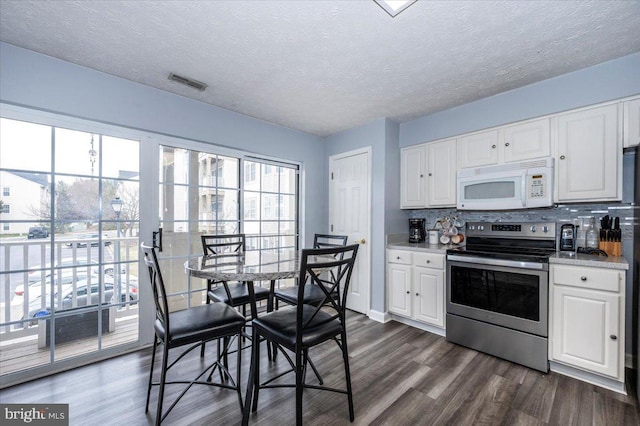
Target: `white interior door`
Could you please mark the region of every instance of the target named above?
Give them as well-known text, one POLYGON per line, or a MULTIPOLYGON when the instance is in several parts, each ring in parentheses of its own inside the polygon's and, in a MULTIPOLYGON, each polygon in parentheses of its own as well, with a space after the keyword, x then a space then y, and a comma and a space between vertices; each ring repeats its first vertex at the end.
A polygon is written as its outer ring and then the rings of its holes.
POLYGON ((371 173, 370 160, 371 154, 368 148, 336 155, 329 158, 330 179, 329 186, 329 228, 331 234, 347 235, 349 244, 360 243, 347 299, 347 308, 361 313, 368 314, 370 303, 370 221, 371 201, 370 192, 371 173))

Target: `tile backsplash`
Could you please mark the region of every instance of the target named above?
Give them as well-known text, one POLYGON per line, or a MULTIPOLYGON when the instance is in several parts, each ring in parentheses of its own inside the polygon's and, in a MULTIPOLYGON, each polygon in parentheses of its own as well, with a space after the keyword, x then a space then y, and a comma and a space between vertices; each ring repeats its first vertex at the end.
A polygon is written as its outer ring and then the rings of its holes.
POLYGON ((560 204, 553 207, 536 209, 501 211, 474 211, 458 210, 454 208, 413 210, 408 211, 408 218, 425 218, 426 228, 433 228, 437 220, 442 217, 454 215, 466 222, 482 221, 497 222, 540 222, 547 221, 556 222, 560 225, 566 223, 582 224, 583 219, 586 224, 591 216, 595 216, 598 226, 601 217, 608 215, 612 217, 620 217, 620 227, 622 231, 622 240, 629 245, 633 242, 634 234, 634 226, 640 225, 640 207, 631 203, 602 203, 600 204, 560 204))

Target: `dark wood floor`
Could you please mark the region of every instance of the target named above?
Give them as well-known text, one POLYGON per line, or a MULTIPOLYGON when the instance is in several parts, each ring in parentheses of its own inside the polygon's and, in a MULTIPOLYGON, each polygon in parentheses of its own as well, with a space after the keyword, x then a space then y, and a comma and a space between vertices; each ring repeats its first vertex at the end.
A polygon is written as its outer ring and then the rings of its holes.
MULTIPOLYGON (((640 414, 634 394, 625 396, 554 373, 545 374, 446 342, 444 338, 397 323, 380 324, 353 313, 349 318, 349 343, 356 414, 355 425, 541 425, 640 425, 640 414)), ((145 390, 150 360, 150 350, 145 350, 0 391, 0 402, 5 403, 69 403, 71 424, 137 425, 153 424, 154 414, 144 415, 145 390)), ((165 425, 239 425, 240 413, 236 395, 229 391, 206 387, 194 387, 166 419, 165 425)), ((309 390, 304 395, 305 424, 337 426, 349 424, 347 403, 344 395, 309 390)), ((294 396, 292 388, 261 391, 258 412, 251 417, 251 425, 288 425, 294 423, 294 396)), ((323 345, 311 353, 327 385, 344 386, 344 377, 340 354, 334 343, 323 345)), ((202 365, 198 354, 194 353, 177 372, 191 375, 202 365)), ((284 369, 284 359, 279 357, 277 363, 269 365, 265 357, 262 367, 263 374, 284 369)), ((212 357, 216 345, 209 344, 207 359, 212 357)), ((156 402, 154 389, 152 396, 152 413, 156 402)), ((250 359, 247 351, 243 361, 250 359)), ((243 381, 248 375, 245 367, 243 381)), ((169 391, 169 397, 178 391, 169 391)))

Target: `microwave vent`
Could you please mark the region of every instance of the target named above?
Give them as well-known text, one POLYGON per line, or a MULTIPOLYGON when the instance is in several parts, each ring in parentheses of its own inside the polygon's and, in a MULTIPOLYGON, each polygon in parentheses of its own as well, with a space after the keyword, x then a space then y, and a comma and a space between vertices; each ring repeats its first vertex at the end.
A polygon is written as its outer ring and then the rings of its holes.
POLYGON ((474 175, 478 176, 500 172, 505 172, 517 170, 523 170, 535 168, 549 167, 553 166, 553 159, 550 157, 534 160, 519 162, 502 164, 500 165, 480 167, 473 169, 468 169, 472 173, 464 173, 465 176, 474 175))

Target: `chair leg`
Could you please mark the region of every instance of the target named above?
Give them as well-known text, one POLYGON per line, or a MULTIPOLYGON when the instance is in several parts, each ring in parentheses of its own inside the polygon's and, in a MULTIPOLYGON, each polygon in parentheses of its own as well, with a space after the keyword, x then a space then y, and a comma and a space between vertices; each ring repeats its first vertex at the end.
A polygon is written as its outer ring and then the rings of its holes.
POLYGON ((240 407, 241 412, 243 412, 243 403, 241 391, 241 381, 242 359, 242 343, 241 338, 243 333, 241 331, 237 337, 237 382, 236 380, 237 391, 240 407))
POLYGON ((295 374, 296 378, 296 393, 295 397, 296 411, 296 426, 302 426, 302 404, 304 379, 305 359, 304 355, 302 350, 296 349, 296 362, 295 364, 296 370, 295 374))
POLYGON ((168 347, 165 342, 163 345, 163 355, 161 375, 159 387, 156 420, 156 425, 160 425, 162 418, 162 411, 164 392, 166 377, 168 361, 168 347))
MULTIPOLYGON (((260 358, 260 337, 254 325, 252 334, 253 338, 252 343, 252 348, 255 348, 255 352, 252 351, 254 355, 252 362, 252 367, 255 363, 255 375, 253 376, 254 388, 253 400, 252 409, 253 412, 257 411, 258 401, 260 386, 260 364, 259 366, 260 358)), ((249 404, 248 400, 245 404, 249 404)))
POLYGON ((153 371, 154 367, 156 351, 157 349, 158 339, 156 335, 154 335, 154 339, 153 350, 152 354, 150 370, 148 387, 147 394, 145 410, 145 414, 148 413, 150 395, 152 386, 153 371))
MULTIPOLYGON (((249 418, 251 410, 251 404, 253 393, 253 388, 255 384, 255 378, 257 375, 258 362, 256 358, 257 345, 252 344, 250 368, 249 374, 249 378, 246 391, 245 403, 243 411, 242 425, 244 426, 248 425, 249 418)), ((256 332, 254 328, 252 335, 254 343, 258 337, 256 332)))
MULTIPOLYGON (((223 340, 223 352, 223 365, 228 369, 229 364, 228 361, 228 347, 230 344, 229 337, 224 337, 223 340)), ((224 376, 226 381, 227 377, 226 373, 225 372, 224 376)))
POLYGON ((206 342, 203 341, 201 345, 200 357, 202 358, 204 357, 205 349, 206 342))
POLYGON ((341 334, 343 358, 344 359, 345 375, 347 391, 349 410, 350 421, 353 422, 355 417, 352 390, 350 372, 348 351, 347 344, 347 339, 346 332, 344 329, 341 334))

